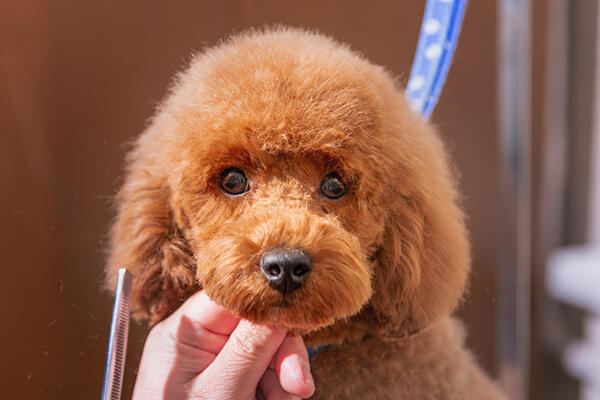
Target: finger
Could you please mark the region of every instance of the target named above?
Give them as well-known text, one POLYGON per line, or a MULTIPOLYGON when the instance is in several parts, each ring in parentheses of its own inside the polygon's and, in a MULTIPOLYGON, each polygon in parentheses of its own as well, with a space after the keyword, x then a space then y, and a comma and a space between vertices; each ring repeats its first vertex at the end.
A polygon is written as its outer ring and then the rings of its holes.
POLYGON ((288 392, 302 398, 310 397, 313 393, 315 388, 313 379, 310 370, 310 366, 307 351, 303 341, 300 336, 287 335, 276 355, 275 360, 275 367, 279 381, 283 389, 288 392))
POLYGON ((207 329, 203 326, 185 315, 184 314, 181 318, 177 327, 177 332, 175 333, 170 330, 176 342, 181 345, 203 350, 211 353, 216 356, 221 350, 228 340, 229 336, 215 333, 207 329))
POLYGON ((154 399, 160 393, 165 393, 165 398, 180 398, 179 390, 188 382, 193 379, 215 360, 216 355, 210 352, 175 341, 162 330, 152 332, 146 340, 136 382, 133 399, 154 399))
POLYGON ((186 301, 175 313, 152 329, 149 338, 160 337, 159 341, 165 343, 172 342, 174 346, 182 345, 204 350, 213 354, 218 354, 228 340, 228 335, 238 323, 239 319, 210 300, 203 292, 199 292, 186 301))
POLYGON ((223 348, 214 361, 192 384, 192 392, 201 394, 212 387, 217 388, 231 394, 231 398, 248 398, 253 396, 260 380, 277 350, 285 338, 286 333, 284 329, 258 325, 242 320, 238 325, 223 348))
POLYGON ((173 366, 181 376, 186 377, 188 381, 201 373, 213 362, 216 357, 216 354, 205 350, 182 345, 180 345, 177 350, 177 356, 173 366))
POLYGON ((266 400, 286 400, 299 399, 299 397, 293 395, 285 391, 281 386, 279 380, 275 371, 271 369, 268 369, 263 376, 259 384, 259 387, 263 395, 266 400))
POLYGON ((239 320, 227 311, 210 300, 206 294, 199 292, 186 301, 176 312, 153 328, 146 341, 135 389, 140 398, 150 398, 149 393, 170 393, 168 398, 175 398, 179 396, 177 390, 195 377, 214 361, 216 356, 228 340, 228 334, 233 331, 239 320))
POLYGON ((173 322, 177 325, 182 317, 184 316, 194 323, 211 332, 223 335, 230 335, 237 325, 240 319, 229 312, 229 311, 213 302, 204 291, 200 291, 192 296, 170 317, 165 322, 169 323, 173 322))

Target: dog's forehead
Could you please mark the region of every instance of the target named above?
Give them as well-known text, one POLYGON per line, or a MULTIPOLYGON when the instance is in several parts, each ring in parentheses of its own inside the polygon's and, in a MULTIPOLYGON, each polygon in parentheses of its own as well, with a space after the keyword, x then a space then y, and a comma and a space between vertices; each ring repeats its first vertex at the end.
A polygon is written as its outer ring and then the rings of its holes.
POLYGON ((198 123, 196 127, 187 126, 192 130, 210 132, 210 136, 220 136, 239 139, 242 135, 255 146, 272 153, 317 150, 332 150, 364 145, 376 135, 381 119, 378 95, 370 80, 381 72, 376 67, 340 45, 322 37, 294 32, 280 32, 272 35, 244 39, 216 49, 200 57, 182 77, 177 91, 184 92, 186 106, 181 108, 185 117, 179 117, 187 123, 198 123))
POLYGON ((293 151, 302 149, 326 147, 344 147, 349 144, 373 135, 377 125, 377 117, 375 109, 359 88, 349 84, 342 86, 329 86, 315 78, 315 82, 309 86, 302 86, 293 76, 264 78, 266 71, 258 69, 255 77, 245 79, 241 82, 231 82, 218 99, 212 99, 213 108, 207 117, 213 120, 212 125, 225 134, 242 133, 257 145, 265 150, 282 151, 293 151))

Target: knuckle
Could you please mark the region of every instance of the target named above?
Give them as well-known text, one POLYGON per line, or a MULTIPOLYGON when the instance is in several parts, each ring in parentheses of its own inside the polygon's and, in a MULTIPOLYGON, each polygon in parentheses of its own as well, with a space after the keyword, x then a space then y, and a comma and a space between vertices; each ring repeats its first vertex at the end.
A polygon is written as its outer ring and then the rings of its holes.
POLYGON ((237 332, 230 337, 232 353, 241 358, 252 360, 257 358, 269 350, 269 346, 264 334, 260 330, 257 332, 253 332, 248 329, 244 329, 238 332, 237 332))
POLYGON ((169 331, 169 330, 166 324, 162 321, 151 328, 151 329, 147 336, 148 340, 153 340, 153 341, 159 338, 164 337, 165 333, 169 331))
POLYGON ((259 343, 251 339, 234 336, 232 342, 232 351, 234 355, 240 358, 252 360, 256 358, 264 352, 265 348, 264 344, 259 343))
POLYGON ((167 323, 167 321, 162 321, 155 326, 149 331, 148 338, 150 339, 162 341, 166 340, 170 341, 177 342, 177 332, 173 329, 172 324, 167 323))

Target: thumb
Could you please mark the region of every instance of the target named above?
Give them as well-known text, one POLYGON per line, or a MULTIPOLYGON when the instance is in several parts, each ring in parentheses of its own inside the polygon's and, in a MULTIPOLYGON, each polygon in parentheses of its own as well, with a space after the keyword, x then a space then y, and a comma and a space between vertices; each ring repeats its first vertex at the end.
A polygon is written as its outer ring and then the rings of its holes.
POLYGON ((209 399, 211 393, 229 393, 229 398, 242 399, 253 399, 259 382, 284 339, 286 334, 286 330, 262 325, 257 325, 242 319, 230 336, 227 342, 215 359, 193 382, 191 393, 196 394, 206 394, 209 399))

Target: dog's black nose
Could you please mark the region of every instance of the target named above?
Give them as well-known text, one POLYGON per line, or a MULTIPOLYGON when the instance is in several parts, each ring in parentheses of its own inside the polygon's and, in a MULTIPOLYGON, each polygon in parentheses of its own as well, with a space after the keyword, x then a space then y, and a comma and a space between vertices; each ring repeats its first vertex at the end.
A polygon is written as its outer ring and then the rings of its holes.
POLYGON ((310 255, 306 252, 297 248, 292 249, 276 248, 262 254, 260 262, 261 270, 271 287, 286 295, 301 287, 312 269, 312 261, 310 255))

